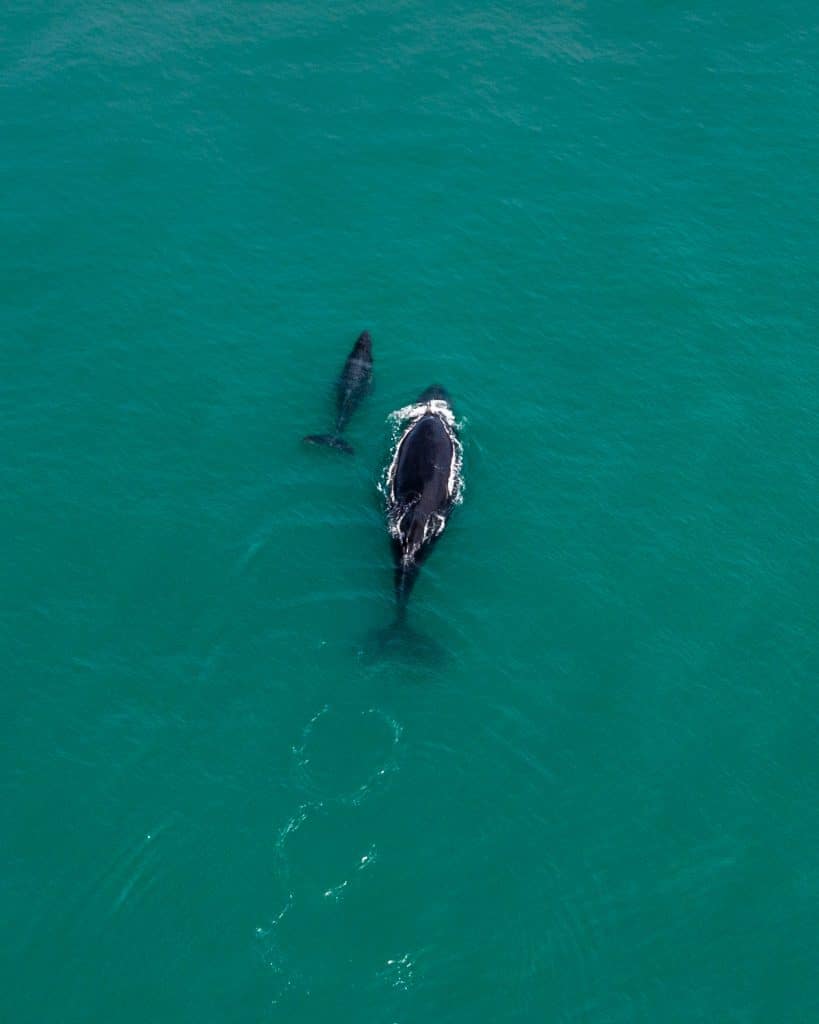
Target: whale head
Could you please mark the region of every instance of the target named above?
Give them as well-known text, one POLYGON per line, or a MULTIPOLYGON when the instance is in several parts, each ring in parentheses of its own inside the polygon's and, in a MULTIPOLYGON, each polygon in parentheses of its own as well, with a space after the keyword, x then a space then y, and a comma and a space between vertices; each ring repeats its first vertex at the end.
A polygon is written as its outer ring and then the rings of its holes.
POLYGON ((365 356, 372 358, 372 341, 370 333, 366 330, 362 331, 357 340, 355 346, 355 352, 358 357, 365 356))
POLYGON ((434 401, 441 401, 449 405, 451 404, 449 395, 445 388, 439 385, 431 385, 420 394, 417 400, 418 404, 422 404, 434 401))

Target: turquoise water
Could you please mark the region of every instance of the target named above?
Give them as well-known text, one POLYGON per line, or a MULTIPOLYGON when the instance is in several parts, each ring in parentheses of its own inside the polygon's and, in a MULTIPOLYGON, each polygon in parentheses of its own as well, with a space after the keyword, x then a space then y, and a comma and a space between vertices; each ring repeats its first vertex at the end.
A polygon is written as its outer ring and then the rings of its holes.
POLYGON ((819 1017, 817 723, 819 347, 817 343, 819 46, 814 5, 692 4, 237 3, 58 2, 6 5, 0 30, 0 373, 3 692, 2 1019, 27 1022, 559 1022, 563 1024, 813 1024, 819 1017), (466 495, 415 588, 409 618, 448 652, 443 666, 367 648, 369 634, 391 619, 391 565, 376 485, 389 448, 388 414, 435 380, 448 386, 464 427, 466 495), (301 435, 330 428, 333 380, 357 332, 373 331, 377 386, 348 429, 355 459, 300 445, 301 435))

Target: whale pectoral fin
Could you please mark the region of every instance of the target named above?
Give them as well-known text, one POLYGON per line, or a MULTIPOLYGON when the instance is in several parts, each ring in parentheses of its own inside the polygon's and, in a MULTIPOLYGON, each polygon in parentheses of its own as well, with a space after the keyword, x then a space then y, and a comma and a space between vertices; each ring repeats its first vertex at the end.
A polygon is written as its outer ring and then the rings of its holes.
POLYGON ((337 435, 308 435, 303 438, 304 442, 312 444, 330 447, 350 455, 354 455, 354 449, 352 446, 337 435))

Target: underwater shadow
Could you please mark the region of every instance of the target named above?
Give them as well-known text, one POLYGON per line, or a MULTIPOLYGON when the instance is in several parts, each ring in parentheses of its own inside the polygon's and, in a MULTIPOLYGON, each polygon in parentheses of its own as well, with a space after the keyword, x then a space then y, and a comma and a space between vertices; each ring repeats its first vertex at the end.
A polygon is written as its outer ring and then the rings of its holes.
POLYGON ((420 666, 431 669, 442 669, 451 659, 451 655, 441 643, 427 634, 414 629, 403 622, 396 622, 387 626, 370 630, 359 650, 359 657, 366 663, 373 663, 391 661, 405 665, 420 666))

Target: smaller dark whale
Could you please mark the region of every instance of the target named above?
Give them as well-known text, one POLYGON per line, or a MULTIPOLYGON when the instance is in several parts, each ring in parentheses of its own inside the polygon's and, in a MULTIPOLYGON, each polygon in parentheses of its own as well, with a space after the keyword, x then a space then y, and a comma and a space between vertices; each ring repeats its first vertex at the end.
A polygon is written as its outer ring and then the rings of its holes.
POLYGON ((354 448, 340 436, 343 432, 353 413, 370 389, 372 381, 372 350, 370 333, 365 330, 359 336, 345 363, 336 386, 336 423, 334 433, 323 435, 309 435, 304 438, 306 442, 319 445, 326 445, 349 454, 354 454, 354 448))
POLYGON ((403 424, 386 476, 386 511, 395 568, 396 625, 405 622, 407 601, 421 565, 444 530, 453 507, 459 502, 461 489, 461 447, 449 398, 444 388, 434 386, 425 390, 413 405, 394 414, 403 424))

